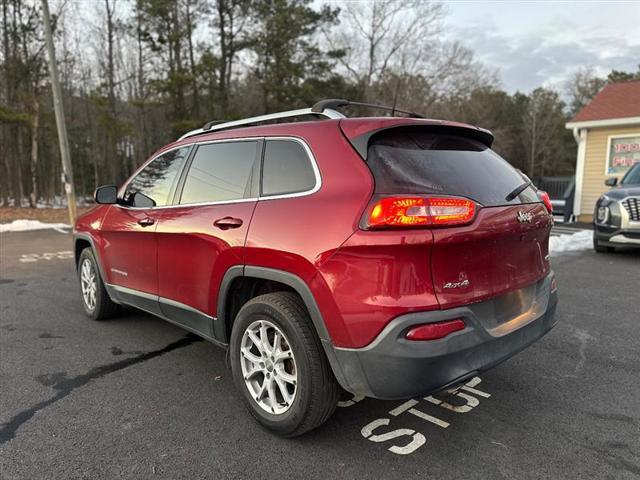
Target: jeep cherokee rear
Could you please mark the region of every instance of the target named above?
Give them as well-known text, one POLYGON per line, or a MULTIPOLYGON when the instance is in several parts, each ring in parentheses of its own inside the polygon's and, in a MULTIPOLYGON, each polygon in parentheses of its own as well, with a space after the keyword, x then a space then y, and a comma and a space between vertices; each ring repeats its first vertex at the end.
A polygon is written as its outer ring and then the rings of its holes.
POLYGON ((299 435, 325 422, 336 406, 340 386, 351 393, 390 400, 432 393, 492 367, 533 343, 553 327, 557 293, 548 258, 548 238, 553 219, 531 183, 490 149, 492 137, 488 131, 457 123, 411 118, 346 118, 331 108, 345 101, 324 101, 309 109, 205 127, 160 150, 119 189, 101 186, 95 194, 99 205, 78 219, 75 227, 76 259, 85 310, 95 320, 115 314, 118 304, 130 304, 177 324, 229 349, 233 378, 250 412, 264 426, 283 436, 299 435), (326 117, 322 120, 253 126, 286 117, 326 117))

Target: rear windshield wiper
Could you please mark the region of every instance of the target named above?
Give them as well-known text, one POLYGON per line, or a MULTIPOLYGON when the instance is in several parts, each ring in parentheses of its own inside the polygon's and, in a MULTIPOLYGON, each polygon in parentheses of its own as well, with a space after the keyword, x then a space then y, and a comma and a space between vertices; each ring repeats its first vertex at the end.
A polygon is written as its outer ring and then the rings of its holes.
POLYGON ((532 182, 530 179, 516 188, 505 197, 506 202, 507 201, 511 201, 521 193, 527 188, 532 185, 532 182))

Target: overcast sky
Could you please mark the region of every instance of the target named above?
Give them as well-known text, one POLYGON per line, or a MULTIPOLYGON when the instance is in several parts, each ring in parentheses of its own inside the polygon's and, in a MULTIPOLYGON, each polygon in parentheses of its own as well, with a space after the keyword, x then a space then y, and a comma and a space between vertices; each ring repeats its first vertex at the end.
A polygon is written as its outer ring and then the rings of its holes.
POLYGON ((636 71, 640 62, 640 0, 628 1, 515 1, 447 0, 446 5, 449 13, 446 19, 449 35, 474 51, 477 58, 490 68, 497 69, 504 88, 510 92, 518 90, 528 92, 541 85, 552 86, 561 89, 568 76, 579 67, 593 66, 599 74, 605 75, 612 69, 636 71))

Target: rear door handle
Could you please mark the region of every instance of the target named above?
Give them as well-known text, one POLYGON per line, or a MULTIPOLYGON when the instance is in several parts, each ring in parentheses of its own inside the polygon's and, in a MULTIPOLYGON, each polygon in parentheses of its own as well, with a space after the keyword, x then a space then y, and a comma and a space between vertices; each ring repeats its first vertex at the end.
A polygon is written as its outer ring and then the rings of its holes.
POLYGON ((155 223, 155 219, 148 217, 146 217, 141 219, 137 222, 140 226, 144 227, 151 226, 155 223))
POLYGON ((214 221, 213 225, 223 230, 234 228, 239 228, 243 223, 241 219, 227 216, 214 221))

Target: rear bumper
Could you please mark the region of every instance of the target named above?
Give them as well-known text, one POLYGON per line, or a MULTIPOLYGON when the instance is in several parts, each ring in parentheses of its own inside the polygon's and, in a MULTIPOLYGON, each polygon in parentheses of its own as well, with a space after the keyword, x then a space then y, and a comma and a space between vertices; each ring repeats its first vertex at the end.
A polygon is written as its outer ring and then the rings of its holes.
POLYGON ((335 348, 336 359, 341 371, 339 377, 344 387, 351 392, 381 399, 400 399, 429 394, 462 381, 478 373, 489 369, 509 358, 544 336, 555 324, 555 312, 557 301, 557 291, 551 291, 551 282, 555 274, 551 273, 530 288, 527 294, 531 299, 525 312, 505 321, 501 321, 499 308, 505 303, 498 298, 465 307, 438 311, 407 314, 393 320, 369 346, 358 349, 335 348), (464 329, 439 340, 419 342, 406 340, 405 335, 408 329, 417 324, 443 321, 461 317, 468 326, 464 329))

